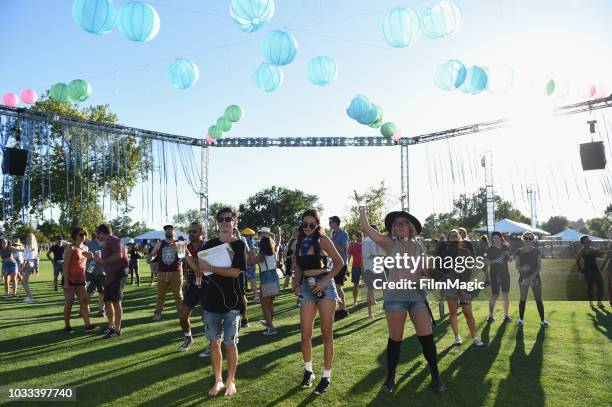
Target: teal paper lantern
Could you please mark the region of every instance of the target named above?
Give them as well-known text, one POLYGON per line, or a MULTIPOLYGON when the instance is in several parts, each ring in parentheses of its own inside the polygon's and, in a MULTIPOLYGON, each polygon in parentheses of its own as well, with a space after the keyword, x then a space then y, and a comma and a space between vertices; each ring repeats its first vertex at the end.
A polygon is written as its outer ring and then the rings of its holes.
POLYGON ((149 41, 156 37, 160 28, 160 21, 159 16, 155 9, 147 3, 140 1, 129 1, 122 6, 119 11, 118 25, 119 29, 124 36, 132 41, 143 42, 149 41))
POLYGON ((262 63, 256 71, 254 75, 254 79, 257 87, 261 90, 267 92, 271 92, 275 90, 280 86, 281 86, 284 78, 282 70, 276 66, 268 63, 262 63))
POLYGON ((215 126, 223 132, 227 132, 231 130, 232 126, 232 122, 224 117, 221 117, 217 119, 215 126))
POLYGON ((387 13, 383 21, 382 28, 384 39, 391 46, 397 48, 403 48, 413 45, 419 38, 421 34, 419 16, 417 12, 411 8, 399 7, 395 7, 387 13))
POLYGON ((232 0, 230 7, 230 15, 232 19, 243 31, 251 33, 257 31, 267 24, 273 17, 275 10, 274 0, 232 0))
POLYGON ((117 11, 113 4, 112 0, 75 0, 73 3, 72 12, 73 18, 80 27, 87 32, 100 35, 110 32, 115 25, 117 18, 117 11))
POLYGON ((464 82, 467 74, 467 70, 463 63, 457 60, 450 60, 445 63, 438 66, 434 76, 434 81, 439 88, 449 91, 459 88, 464 82))
POLYGON ((211 126, 210 126, 208 130, 208 135, 214 139, 219 139, 223 136, 223 132, 215 125, 211 126))
POLYGON ((390 138, 396 133, 396 125, 392 122, 386 122, 381 126, 380 130, 381 134, 385 137, 390 138))
POLYGON ((49 96, 53 101, 62 103, 65 102, 70 102, 72 101, 69 95, 69 86, 64 83, 57 83, 52 85, 49 91, 49 96))
POLYGON ((297 42, 293 36, 286 31, 278 30, 271 30, 266 36, 263 43, 263 50, 266 61, 275 65, 287 65, 293 61, 296 55, 298 46, 297 47, 297 42))
POLYGON ((90 84, 86 81, 81 79, 77 79, 72 81, 68 84, 68 95, 71 100, 77 102, 82 102, 89 98, 92 92, 92 88, 90 84))
POLYGON ((228 120, 235 123, 241 120, 243 113, 241 108, 237 105, 231 105, 226 108, 224 113, 224 117, 228 120))
POLYGON ((318 86, 327 86, 337 78, 338 72, 337 64, 333 58, 326 56, 320 56, 311 60, 308 65, 308 78, 311 83, 318 86))
POLYGON ((469 94, 477 94, 483 91, 487 88, 488 76, 486 72, 483 68, 476 66, 471 66, 467 71, 466 78, 463 84, 459 89, 464 93, 469 94))
POLYGON ((199 69, 196 64, 189 60, 180 58, 176 58, 168 65, 168 78, 174 87, 180 89, 187 89, 193 87, 197 82, 199 78, 199 69))
POLYGON ((461 9, 451 1, 443 0, 426 9, 421 15, 421 26, 423 34, 428 38, 437 39, 446 37, 453 34, 459 30, 463 21, 463 15, 461 9))

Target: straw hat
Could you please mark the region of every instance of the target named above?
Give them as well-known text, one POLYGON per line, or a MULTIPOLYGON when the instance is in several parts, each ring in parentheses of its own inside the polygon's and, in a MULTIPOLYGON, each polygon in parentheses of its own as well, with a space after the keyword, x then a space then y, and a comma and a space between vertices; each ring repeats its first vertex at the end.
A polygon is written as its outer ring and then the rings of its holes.
POLYGON ((252 236, 256 234, 257 233, 253 230, 249 228, 246 228, 241 231, 241 233, 242 235, 247 236, 252 236))

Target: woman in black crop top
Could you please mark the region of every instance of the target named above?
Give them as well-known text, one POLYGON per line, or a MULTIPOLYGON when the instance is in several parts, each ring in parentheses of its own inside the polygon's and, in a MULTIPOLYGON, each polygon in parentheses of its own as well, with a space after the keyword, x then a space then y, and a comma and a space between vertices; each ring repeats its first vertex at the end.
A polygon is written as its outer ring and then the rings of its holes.
POLYGON ((319 314, 321 333, 323 339, 324 355, 324 366, 323 375, 315 390, 315 394, 321 394, 326 391, 330 383, 334 348, 333 341, 333 325, 336 303, 339 299, 333 279, 344 266, 344 262, 329 237, 324 234, 320 225, 320 216, 316 210, 312 209, 304 212, 301 217, 302 222, 300 226, 294 254, 294 268, 295 272, 293 287, 296 294, 302 298, 302 304, 300 308, 301 340, 301 347, 304 363, 304 374, 301 387, 306 388, 311 387, 314 376, 312 365, 312 333, 317 310, 319 314), (327 254, 331 257, 334 266, 331 271, 327 271, 327 254))
POLYGON ((604 253, 600 250, 595 250, 592 246, 592 242, 587 235, 580 237, 580 241, 583 246, 579 252, 576 261, 579 272, 583 273, 587 286, 587 294, 591 308, 594 307, 593 302, 593 287, 596 286, 596 292, 598 307, 605 308, 603 302, 603 280, 597 264, 597 257, 601 257, 604 253))

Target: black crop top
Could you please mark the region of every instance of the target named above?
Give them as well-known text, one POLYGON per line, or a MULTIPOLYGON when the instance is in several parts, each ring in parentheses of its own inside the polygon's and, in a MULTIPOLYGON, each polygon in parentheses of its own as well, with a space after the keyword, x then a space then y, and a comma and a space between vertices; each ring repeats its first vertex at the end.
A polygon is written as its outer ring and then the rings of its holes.
POLYGON ((303 270, 307 270, 326 269, 327 267, 327 256, 319 255, 321 256, 313 255, 298 256, 296 252, 296 257, 295 257, 297 265, 303 270))

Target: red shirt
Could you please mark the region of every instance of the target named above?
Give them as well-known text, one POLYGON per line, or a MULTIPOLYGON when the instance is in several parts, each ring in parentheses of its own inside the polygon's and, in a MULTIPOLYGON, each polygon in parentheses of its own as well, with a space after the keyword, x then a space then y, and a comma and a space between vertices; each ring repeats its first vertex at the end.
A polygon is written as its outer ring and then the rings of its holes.
POLYGON ((362 268, 362 243, 358 242, 357 242, 350 245, 348 251, 348 255, 352 256, 352 267, 361 268, 362 268))
POLYGON ((85 284, 85 275, 87 259, 83 254, 82 250, 78 247, 74 245, 70 247, 71 253, 70 261, 68 265, 68 279, 71 284, 79 284, 77 285, 85 284))
POLYGON ((108 284, 113 281, 118 271, 123 268, 127 268, 128 266, 127 250, 123 242, 120 238, 111 235, 104 242, 101 252, 102 260, 120 252, 123 256, 117 261, 110 263, 105 263, 102 265, 106 273, 105 283, 108 284))

